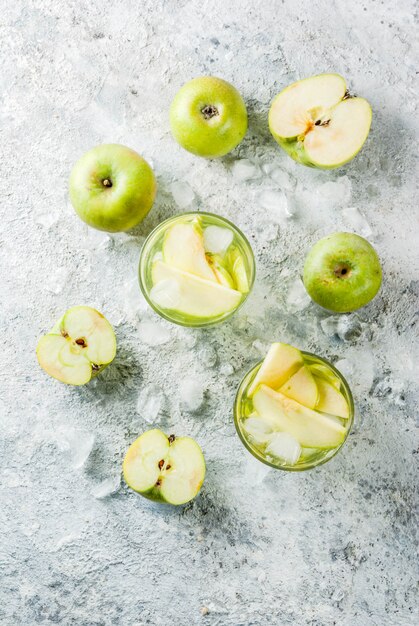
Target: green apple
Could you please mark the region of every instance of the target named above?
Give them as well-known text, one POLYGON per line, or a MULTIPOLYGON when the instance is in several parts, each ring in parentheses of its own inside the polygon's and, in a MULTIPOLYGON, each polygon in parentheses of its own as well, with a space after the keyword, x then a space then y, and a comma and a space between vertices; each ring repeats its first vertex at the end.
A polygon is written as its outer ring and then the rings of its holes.
POLYGON ((113 361, 116 353, 116 338, 112 327, 103 315, 93 308, 85 306, 76 306, 68 310, 48 334, 41 337, 38 342, 36 352, 39 363, 44 370, 52 377, 64 383, 75 385, 82 385, 87 383, 113 361))
POLYGON ((273 343, 270 348, 261 366, 249 388, 248 395, 252 396, 261 384, 267 385, 273 388, 277 388, 283 385, 298 369, 304 365, 303 357, 300 351, 294 347, 283 343, 273 343))
POLYGON ((255 393, 253 399, 253 405, 260 417, 270 424, 272 428, 292 435, 302 446, 323 449, 334 448, 342 443, 346 434, 346 430, 344 426, 329 418, 309 408, 304 406, 267 386, 262 384, 255 393))
POLYGON ((310 250, 305 261, 303 279, 306 290, 312 299, 318 304, 326 309, 336 312, 351 312, 365 305, 373 299, 381 286, 382 276, 381 266, 377 253, 368 241, 356 234, 343 232, 329 235, 317 242, 310 250))
POLYGON ((318 391, 318 398, 315 407, 317 411, 346 419, 349 418, 349 409, 347 401, 341 392, 331 383, 321 378, 317 378, 316 380, 318 391))
POLYGON ((318 388, 315 379, 308 366, 303 366, 292 376, 289 379, 279 390, 282 394, 300 403, 309 408, 314 409, 318 400, 318 388))
POLYGON ((245 104, 239 92, 229 83, 219 78, 207 76, 196 78, 186 83, 177 93, 170 106, 170 121, 172 133, 177 142, 186 150, 201 157, 214 158, 223 156, 231 151, 241 142, 247 131, 247 113, 245 104))
POLYGON ((76 162, 70 175, 69 188, 70 200, 79 217, 90 226, 99 230, 110 232, 126 231, 134 227, 147 215, 153 204, 156 193, 156 181, 152 168, 140 155, 130 148, 116 144, 104 144, 95 147, 87 152, 76 162))
POLYGON ((372 118, 372 112, 369 103, 363 98, 351 96, 347 89, 345 79, 337 74, 320 74, 291 84, 274 98, 269 113, 269 128, 276 141, 294 160, 305 165, 325 169, 337 168, 352 160, 362 147, 368 136, 372 118))
POLYGON ((150 500, 175 505, 185 504, 194 498, 199 492, 205 477, 206 470, 204 457, 200 447, 191 437, 176 437, 172 435, 168 436, 158 429, 152 429, 144 433, 134 441, 127 451, 123 463, 123 475, 128 486, 150 500))

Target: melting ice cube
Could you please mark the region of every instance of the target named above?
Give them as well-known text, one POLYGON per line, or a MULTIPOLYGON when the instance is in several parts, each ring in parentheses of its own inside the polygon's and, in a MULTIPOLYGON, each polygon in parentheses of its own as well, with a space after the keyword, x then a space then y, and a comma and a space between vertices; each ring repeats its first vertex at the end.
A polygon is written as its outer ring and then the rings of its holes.
POLYGON ((259 203, 262 208, 266 209, 273 220, 281 225, 285 225, 287 221, 293 216, 288 204, 287 198, 283 192, 270 189, 266 189, 261 192, 259 199, 259 203))
POLYGON ((307 292, 301 279, 299 277, 290 285, 286 301, 288 308, 290 312, 294 312, 302 310, 306 308, 310 303, 311 299, 307 292))
POLYGON ((170 186, 170 190, 177 205, 181 208, 185 208, 189 206, 193 203, 195 198, 195 194, 189 184, 184 181, 174 181, 170 186))
POLYGON ((254 416, 250 416, 244 421, 243 426, 246 432, 248 433, 255 443, 262 445, 267 443, 271 440, 272 436, 272 430, 270 426, 266 421, 259 417, 254 416))
POLYGON ((120 489, 121 479, 120 474, 116 475, 117 476, 107 478, 99 483, 94 487, 92 491, 92 495, 97 499, 102 499, 107 497, 115 493, 120 489))
POLYGON ((171 340, 172 337, 169 329, 161 325, 150 322, 143 322, 139 324, 138 329, 140 340, 144 343, 150 346, 156 346, 164 344, 171 340))
POLYGON ((146 421, 151 424, 155 422, 163 410, 165 405, 166 399, 162 389, 157 384, 151 384, 141 390, 138 396, 136 407, 137 413, 146 421))
POLYGON ((193 412, 198 410, 202 405, 204 398, 204 389, 202 381, 191 379, 186 379, 181 382, 179 389, 179 395, 181 403, 186 409, 193 412))
POLYGON ((44 283, 44 287, 53 294, 57 294, 61 292, 69 275, 69 271, 65 268, 61 267, 56 269, 53 273, 48 276, 44 283))
POLYGON ((360 212, 358 208, 354 207, 350 207, 342 210, 342 214, 347 227, 353 230, 358 234, 364 237, 368 237, 372 234, 372 230, 364 215, 360 212))
POLYGON ((241 181, 245 181, 254 179, 258 177, 260 173, 260 171, 258 167, 248 159, 241 159, 235 161, 232 167, 232 174, 234 178, 241 181))
POLYGON ((296 179, 287 172, 278 168, 274 168, 270 173, 270 177, 279 185, 281 189, 288 191, 294 190, 296 185, 296 179))
POLYGON ((298 441, 288 433, 282 432, 280 433, 276 433, 272 438, 266 449, 266 453, 286 462, 291 465, 294 465, 298 460, 301 454, 301 447, 298 441))
POLYGON ((204 246, 206 251, 213 254, 223 254, 231 244, 234 236, 232 231, 230 229, 212 225, 204 229, 204 246))
POLYGON ((64 427, 59 429, 57 435, 57 444, 60 450, 64 452, 69 459, 72 466, 78 469, 83 467, 89 457, 94 445, 95 439, 94 435, 86 431, 69 427, 64 427))
POLYGON ((158 306, 165 309, 177 309, 180 302, 180 288, 178 282, 172 279, 164 279, 152 287, 150 291, 150 299, 158 306))

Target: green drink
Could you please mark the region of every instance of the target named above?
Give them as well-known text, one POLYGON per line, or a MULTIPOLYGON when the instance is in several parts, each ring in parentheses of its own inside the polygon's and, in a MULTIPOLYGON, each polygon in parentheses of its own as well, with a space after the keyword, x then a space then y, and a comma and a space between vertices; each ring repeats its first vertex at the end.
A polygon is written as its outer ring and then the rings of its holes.
POLYGON ((139 267, 139 280, 141 289, 150 306, 160 315, 171 322, 185 326, 196 327, 204 327, 223 321, 229 317, 244 303, 252 288, 255 275, 255 264, 252 250, 248 241, 236 226, 224 218, 208 213, 193 212, 176 216, 165 221, 152 231, 142 249, 139 267))
POLYGON ((278 343, 272 345, 264 361, 260 362, 247 373, 240 384, 235 401, 234 419, 237 432, 244 445, 257 459, 274 468, 292 471, 301 471, 313 468, 330 460, 342 447, 351 429, 354 418, 354 408, 352 395, 347 383, 338 370, 325 360, 313 354, 302 352, 291 346, 278 343))

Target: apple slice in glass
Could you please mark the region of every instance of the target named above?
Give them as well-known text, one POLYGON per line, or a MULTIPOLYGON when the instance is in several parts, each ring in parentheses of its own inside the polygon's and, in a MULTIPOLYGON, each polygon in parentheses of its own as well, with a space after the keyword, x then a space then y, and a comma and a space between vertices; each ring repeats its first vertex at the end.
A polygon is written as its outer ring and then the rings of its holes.
POLYGON ((126 453, 123 463, 123 475, 128 486, 150 500, 176 505, 185 504, 194 498, 199 492, 205 477, 206 468, 204 458, 200 447, 191 437, 176 437, 172 435, 168 436, 159 429, 152 429, 144 433, 134 441, 126 453))
POLYGON ((116 338, 112 327, 103 315, 93 308, 85 306, 77 306, 68 310, 60 320, 56 323, 51 332, 45 335, 39 339, 36 351, 39 364, 50 376, 64 383, 75 385, 82 385, 87 383, 114 359, 116 352, 116 338))

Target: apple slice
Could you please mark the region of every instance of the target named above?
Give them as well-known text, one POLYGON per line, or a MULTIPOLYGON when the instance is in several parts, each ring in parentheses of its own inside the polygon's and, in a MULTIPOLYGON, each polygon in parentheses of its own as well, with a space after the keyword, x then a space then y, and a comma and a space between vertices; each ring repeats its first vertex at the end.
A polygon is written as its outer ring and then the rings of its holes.
POLYGON ((313 409, 315 408, 318 396, 318 391, 316 382, 308 366, 303 366, 278 390, 289 398, 293 399, 307 407, 313 409))
POLYGON ((281 392, 276 392, 266 385, 262 384, 253 397, 254 408, 263 419, 270 422, 273 428, 292 435, 302 446, 323 449, 334 448, 342 443, 345 437, 346 431, 344 427, 285 396, 281 392))
POLYGON ((316 379, 319 394, 316 406, 316 410, 346 419, 349 417, 349 408, 346 400, 342 393, 333 385, 329 382, 321 378, 316 379))
POLYGON ((87 383, 114 359, 116 352, 116 338, 112 327, 103 315, 93 308, 85 306, 77 306, 68 310, 64 315, 54 326, 51 332, 40 338, 36 350, 38 361, 42 368, 51 376, 62 382, 73 385, 82 385, 87 383))
POLYGON ((231 274, 234 280, 236 289, 243 293, 249 293, 249 280, 247 274, 244 260, 242 255, 237 248, 233 248, 228 254, 228 261, 230 269, 231 274))
POLYGON ((203 240, 203 236, 198 225, 190 223, 178 223, 169 228, 165 235, 162 251, 165 263, 172 267, 197 276, 209 281, 216 282, 218 281, 206 258, 203 240))
POLYGON ((185 504, 194 498, 199 492, 205 477, 206 468, 204 458, 200 447, 191 437, 182 437, 168 436, 158 429, 152 429, 144 433, 134 441, 127 451, 123 463, 123 473, 125 481, 132 489, 145 497, 155 501, 177 505, 185 504))
POLYGON ((326 169, 338 168, 351 160, 360 151, 368 136, 372 118, 371 107, 365 99, 351 96, 347 90, 345 79, 337 74, 321 74, 293 83, 277 95, 272 103, 269 115, 269 126, 272 134, 281 147, 295 160, 306 165, 326 169))
POLYGON ((331 384, 337 389, 339 390, 341 385, 340 379, 336 375, 332 370, 325 365, 318 363, 314 363, 309 366, 312 373, 315 377, 324 379, 331 384))
POLYGON ((270 348, 255 378, 249 388, 248 395, 252 396, 259 385, 264 384, 274 388, 279 388, 304 364, 302 355, 300 351, 294 347, 283 343, 273 343, 270 348))
POLYGON ((208 254, 207 252, 206 257, 208 262, 211 268, 214 273, 218 283, 226 287, 234 289, 235 283, 233 279, 229 273, 223 265, 221 256, 217 254, 208 254))
POLYGON ((221 285, 216 282, 208 281, 170 266, 163 262, 158 261, 153 264, 152 275, 154 286, 150 292, 150 298, 159 306, 166 308, 167 300, 164 293, 158 285, 164 281, 171 281, 165 283, 168 287, 172 285, 176 286, 176 293, 170 308, 175 311, 198 318, 210 318, 219 316, 238 307, 243 295, 238 291, 221 285))

